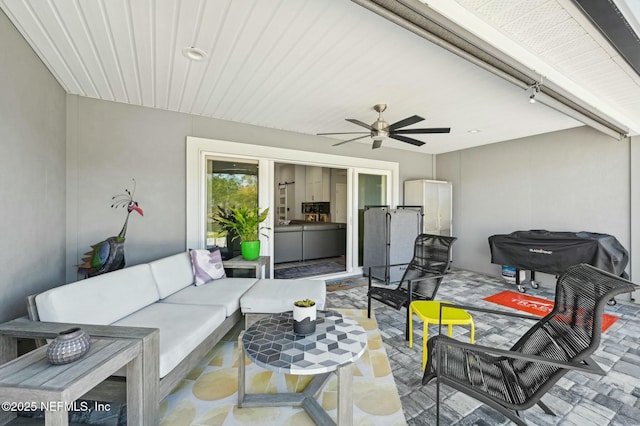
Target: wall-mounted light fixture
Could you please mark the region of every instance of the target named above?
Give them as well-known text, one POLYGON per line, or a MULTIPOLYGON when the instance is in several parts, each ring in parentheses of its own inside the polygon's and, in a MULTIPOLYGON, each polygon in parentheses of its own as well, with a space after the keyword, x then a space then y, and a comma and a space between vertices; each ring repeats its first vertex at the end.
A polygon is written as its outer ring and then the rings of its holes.
POLYGON ((536 95, 540 90, 540 84, 542 83, 536 82, 534 84, 530 85, 528 89, 532 90, 531 91, 531 94, 529 98, 529 103, 533 103, 532 104, 536 102, 536 95))

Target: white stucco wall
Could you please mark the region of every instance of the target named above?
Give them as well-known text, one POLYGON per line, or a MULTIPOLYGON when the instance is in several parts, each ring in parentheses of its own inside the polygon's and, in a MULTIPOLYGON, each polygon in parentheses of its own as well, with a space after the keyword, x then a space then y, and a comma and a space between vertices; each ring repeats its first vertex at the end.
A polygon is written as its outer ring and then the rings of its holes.
POLYGON ((0 199, 3 205, 0 214, 0 322, 26 314, 25 297, 64 283, 65 231, 65 92, 1 10, 0 13, 0 199))

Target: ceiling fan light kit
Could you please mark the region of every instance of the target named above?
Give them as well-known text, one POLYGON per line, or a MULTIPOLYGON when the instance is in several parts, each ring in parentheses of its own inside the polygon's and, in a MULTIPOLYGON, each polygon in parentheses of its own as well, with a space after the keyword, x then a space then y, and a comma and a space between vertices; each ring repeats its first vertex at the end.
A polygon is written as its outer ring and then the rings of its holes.
POLYGON ((382 114, 386 109, 388 105, 381 103, 376 105, 372 108, 378 113, 378 117, 375 122, 370 125, 359 120, 349 118, 345 120, 369 130, 366 132, 346 132, 320 133, 316 134, 322 136, 329 135, 352 134, 364 134, 364 136, 360 136, 333 144, 333 146, 341 145, 350 142, 369 137, 373 139, 372 149, 376 149, 381 147, 383 141, 388 138, 394 139, 417 146, 421 146, 426 143, 410 137, 402 135, 413 134, 426 134, 449 133, 451 128, 435 128, 403 129, 404 127, 412 125, 424 120, 421 116, 414 115, 389 125, 382 117, 382 114))

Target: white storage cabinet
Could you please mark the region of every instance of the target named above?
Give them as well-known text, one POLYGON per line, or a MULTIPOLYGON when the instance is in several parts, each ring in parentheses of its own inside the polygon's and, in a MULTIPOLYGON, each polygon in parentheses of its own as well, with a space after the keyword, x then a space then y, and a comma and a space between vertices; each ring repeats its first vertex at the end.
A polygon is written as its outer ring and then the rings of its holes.
POLYGON ((423 180, 409 180, 404 182, 404 206, 421 206, 423 210, 423 232, 429 234, 448 236, 452 236, 452 186, 451 182, 443 181, 421 179, 423 180))

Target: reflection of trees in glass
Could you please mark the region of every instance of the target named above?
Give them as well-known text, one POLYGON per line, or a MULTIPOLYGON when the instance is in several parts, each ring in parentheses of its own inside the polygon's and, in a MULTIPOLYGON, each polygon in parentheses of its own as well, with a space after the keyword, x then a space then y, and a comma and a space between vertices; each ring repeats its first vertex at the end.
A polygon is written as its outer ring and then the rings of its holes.
POLYGON ((208 224, 208 232, 221 232, 220 224, 212 223, 211 218, 218 206, 227 207, 238 206, 256 207, 258 202, 257 183, 257 175, 235 174, 214 173, 208 175, 207 206, 209 219, 208 224))

